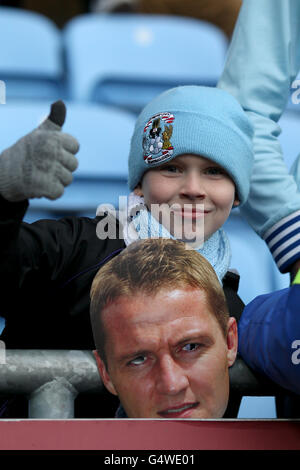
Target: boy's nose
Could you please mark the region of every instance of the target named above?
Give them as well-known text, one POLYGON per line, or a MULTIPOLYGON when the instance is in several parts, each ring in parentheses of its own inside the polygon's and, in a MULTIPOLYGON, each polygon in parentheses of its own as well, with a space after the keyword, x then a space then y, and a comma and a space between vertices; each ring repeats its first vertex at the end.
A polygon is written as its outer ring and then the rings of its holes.
POLYGON ((178 364, 173 359, 170 355, 164 357, 161 361, 158 374, 157 381, 157 392, 164 395, 176 395, 183 391, 188 387, 189 383, 188 379, 183 368, 178 364))
POLYGON ((205 190, 203 186, 203 182, 199 173, 195 171, 191 171, 186 174, 182 182, 182 184, 180 192, 181 197, 182 197, 194 200, 196 199, 200 199, 202 200, 205 196, 206 195, 205 190))

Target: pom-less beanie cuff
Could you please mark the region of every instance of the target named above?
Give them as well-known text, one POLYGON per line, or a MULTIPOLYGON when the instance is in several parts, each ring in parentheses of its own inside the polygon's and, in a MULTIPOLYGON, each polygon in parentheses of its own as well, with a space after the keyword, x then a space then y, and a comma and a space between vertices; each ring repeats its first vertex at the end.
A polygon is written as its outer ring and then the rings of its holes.
POLYGON ((225 91, 214 88, 191 86, 173 88, 162 94, 145 107, 137 121, 132 139, 129 160, 129 187, 132 191, 142 179, 144 173, 149 170, 171 160, 181 154, 193 154, 205 157, 219 164, 230 176, 235 183, 239 200, 243 204, 248 197, 253 160, 253 152, 252 143, 253 129, 246 115, 236 100, 225 91))

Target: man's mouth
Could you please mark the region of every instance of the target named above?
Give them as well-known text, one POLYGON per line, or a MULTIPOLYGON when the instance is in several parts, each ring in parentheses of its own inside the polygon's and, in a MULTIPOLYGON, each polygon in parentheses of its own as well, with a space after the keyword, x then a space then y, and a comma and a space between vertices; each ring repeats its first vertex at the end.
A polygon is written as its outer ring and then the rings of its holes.
POLYGON ((187 417, 191 414, 193 409, 197 407, 200 404, 197 402, 193 402, 195 403, 191 403, 181 404, 177 406, 171 407, 173 408, 168 408, 158 412, 159 415, 164 418, 170 418, 187 417))

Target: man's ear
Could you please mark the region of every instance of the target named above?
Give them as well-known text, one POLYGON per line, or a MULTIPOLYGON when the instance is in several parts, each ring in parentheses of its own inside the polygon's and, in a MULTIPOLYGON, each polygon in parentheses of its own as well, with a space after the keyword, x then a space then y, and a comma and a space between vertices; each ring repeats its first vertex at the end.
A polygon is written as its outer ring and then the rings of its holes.
POLYGON ((228 367, 232 366, 234 363, 237 355, 238 343, 237 323, 234 317, 230 317, 228 321, 227 338, 227 353, 228 367))
POLYGON ((97 367, 103 383, 109 392, 116 396, 118 395, 112 382, 109 375, 106 367, 103 361, 96 350, 95 351, 94 349, 93 354, 96 360, 97 367))

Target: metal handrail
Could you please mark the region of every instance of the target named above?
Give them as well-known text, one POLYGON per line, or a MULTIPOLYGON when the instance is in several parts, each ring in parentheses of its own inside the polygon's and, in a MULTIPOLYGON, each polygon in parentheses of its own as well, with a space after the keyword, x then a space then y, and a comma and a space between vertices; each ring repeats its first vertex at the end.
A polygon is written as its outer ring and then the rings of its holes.
MULTIPOLYGON (((99 375, 92 351, 82 350, 6 350, 6 357, 5 364, 0 364, 0 392, 8 394, 28 394, 29 406, 28 418, 61 419, 74 418, 74 401, 79 393, 103 393, 104 387, 99 375)), ((267 379, 253 372, 239 356, 235 363, 229 370, 231 391, 244 396, 259 396, 278 395, 283 389, 267 379)))

